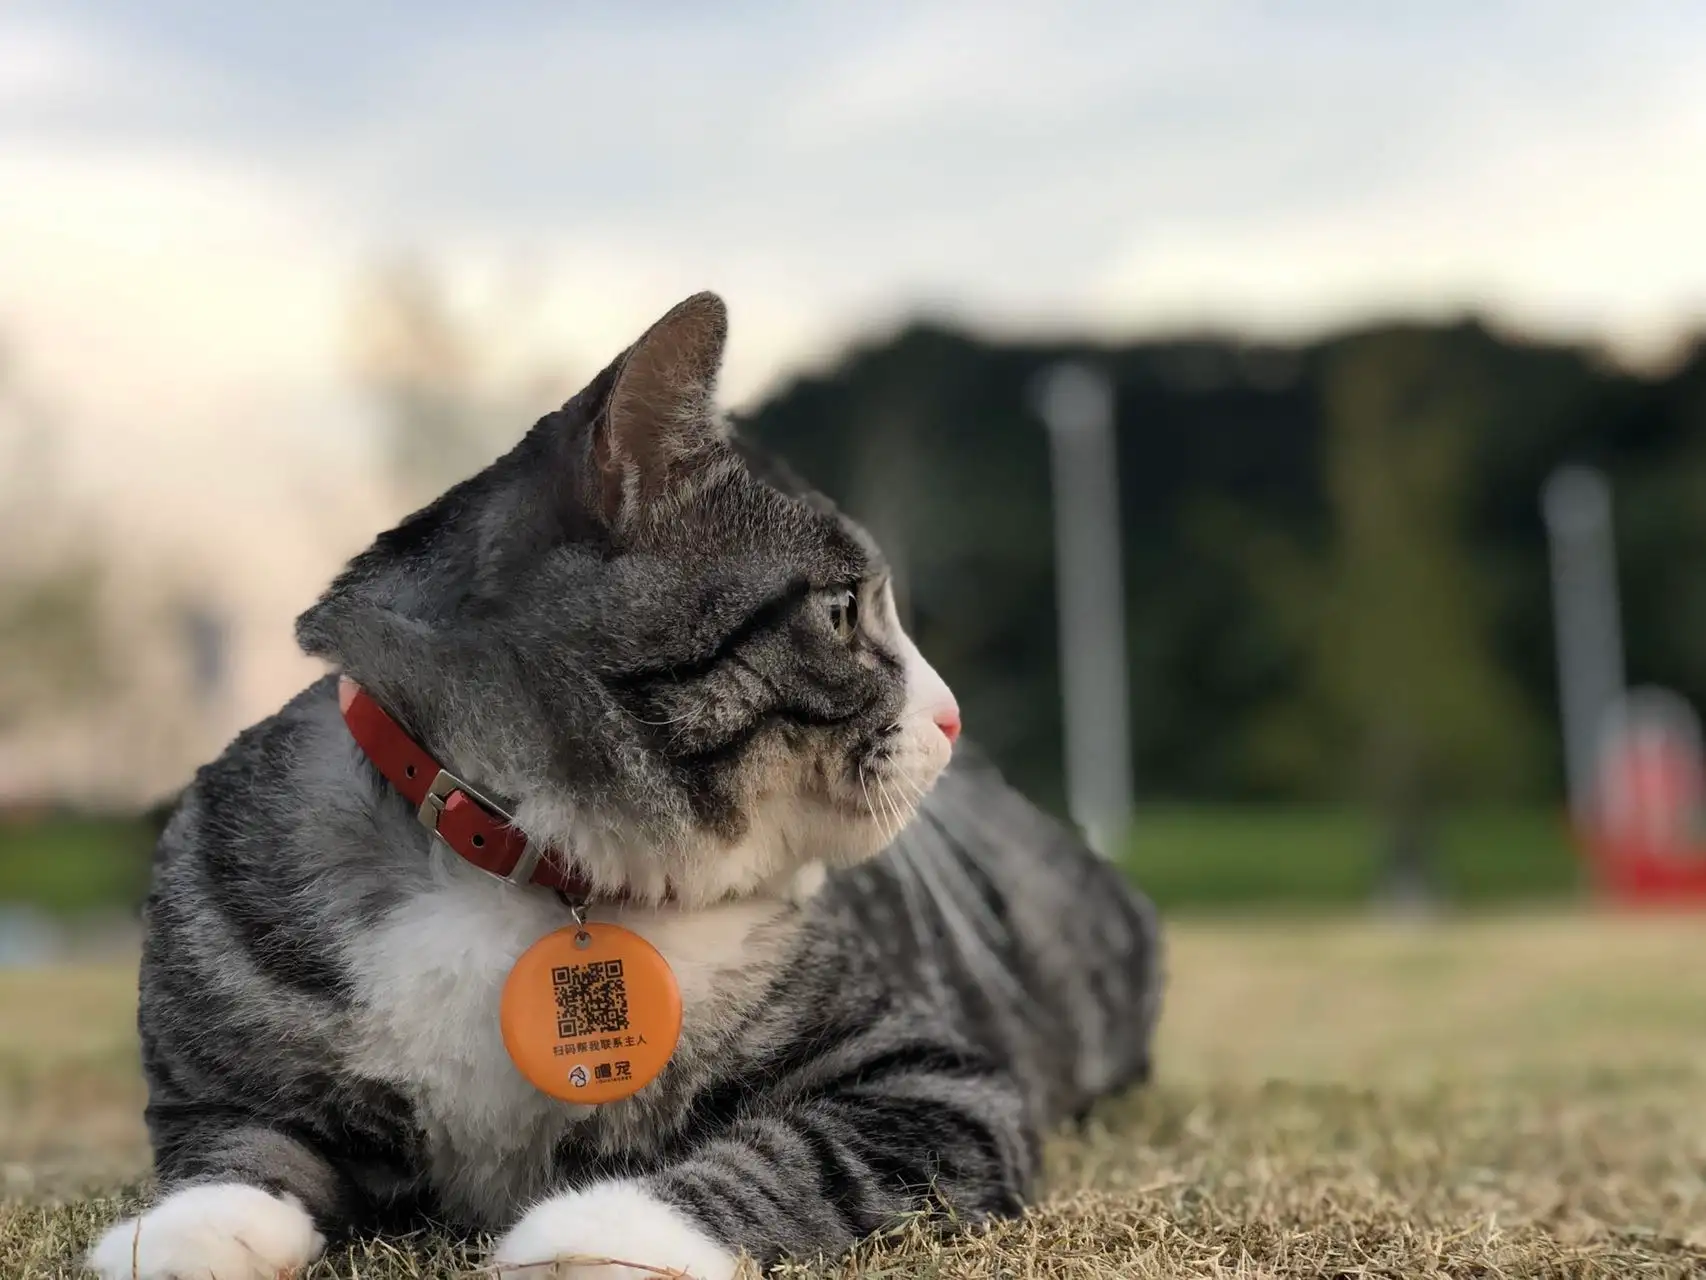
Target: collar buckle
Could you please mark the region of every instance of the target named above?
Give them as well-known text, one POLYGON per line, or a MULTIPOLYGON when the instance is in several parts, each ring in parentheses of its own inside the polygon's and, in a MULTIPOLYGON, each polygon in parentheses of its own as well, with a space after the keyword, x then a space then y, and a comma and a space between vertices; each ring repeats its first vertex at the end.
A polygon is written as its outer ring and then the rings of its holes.
MULTIPOLYGON (((453 794, 460 792, 503 826, 513 826, 513 816, 503 807, 448 770, 440 766, 417 809, 417 820, 435 837, 443 841, 440 825, 447 804, 453 794)), ((527 840, 522 854, 507 874, 488 870, 474 861, 476 867, 496 879, 518 886, 530 884, 542 853, 532 841, 527 840)))
POLYGON ((417 809, 417 820, 435 836, 439 835, 439 826, 449 795, 460 790, 474 799, 475 793, 465 781, 441 767, 437 772, 417 809))
POLYGON ((430 831, 437 835, 439 823, 449 798, 455 792, 463 793, 498 821, 506 825, 513 825, 513 815, 501 805, 479 791, 466 781, 440 766, 417 810, 417 820, 430 831))

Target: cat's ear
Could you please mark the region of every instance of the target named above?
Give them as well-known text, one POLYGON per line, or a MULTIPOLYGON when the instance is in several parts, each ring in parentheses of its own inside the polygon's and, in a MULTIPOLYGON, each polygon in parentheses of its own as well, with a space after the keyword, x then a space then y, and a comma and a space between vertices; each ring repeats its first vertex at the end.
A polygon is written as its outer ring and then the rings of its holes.
POLYGON ((598 504, 608 525, 617 528, 642 509, 670 493, 685 470, 724 436, 714 413, 714 392, 727 338, 727 309, 716 293, 701 292, 679 303, 648 329, 621 359, 591 443, 599 483, 598 504))

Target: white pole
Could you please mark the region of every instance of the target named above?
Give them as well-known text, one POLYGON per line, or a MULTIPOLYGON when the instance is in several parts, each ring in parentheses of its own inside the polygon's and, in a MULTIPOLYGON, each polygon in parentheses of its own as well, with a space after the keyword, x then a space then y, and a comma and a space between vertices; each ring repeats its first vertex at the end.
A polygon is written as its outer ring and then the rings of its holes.
POLYGON ((1098 370, 1069 362, 1046 370, 1037 388, 1037 405, 1051 444, 1058 617, 1067 785, 1070 812, 1095 850, 1111 856, 1129 826, 1132 807, 1124 604, 1117 465, 1113 434, 1113 392, 1107 377, 1098 370))
POLYGON ((1580 823, 1594 817, 1598 756, 1608 715, 1624 693, 1624 667, 1609 485, 1600 471, 1571 465, 1555 471, 1545 482, 1541 501, 1549 537, 1561 713, 1571 814, 1580 823))

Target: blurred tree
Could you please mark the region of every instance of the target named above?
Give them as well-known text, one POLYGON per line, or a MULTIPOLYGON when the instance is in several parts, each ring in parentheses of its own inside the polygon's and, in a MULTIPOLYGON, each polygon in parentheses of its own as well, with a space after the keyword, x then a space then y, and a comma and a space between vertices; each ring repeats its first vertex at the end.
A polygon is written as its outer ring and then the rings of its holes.
POLYGON ((12 729, 39 715, 58 711, 73 703, 90 704, 97 700, 112 678, 110 655, 103 631, 100 603, 102 576, 93 559, 78 559, 28 570, 10 563, 0 567, 0 730, 12 729))
POLYGON ((410 504, 423 502, 482 467, 517 438, 527 425, 562 399, 567 379, 517 363, 518 302, 510 298, 498 325, 486 326, 453 310, 443 281, 420 261, 403 257, 376 269, 357 299, 354 320, 353 360, 356 376, 380 409, 384 457, 388 472, 410 504))
POLYGON ((1267 577, 1272 605, 1300 639, 1309 661, 1297 695, 1255 732, 1288 755, 1303 787, 1330 792, 1334 775, 1353 778, 1369 791, 1383 819, 1393 891, 1407 895, 1423 893, 1435 810, 1441 801, 1506 797, 1531 791, 1540 771, 1538 737, 1531 713, 1495 660, 1490 641, 1488 595, 1463 536, 1472 490, 1469 442, 1478 431, 1497 427, 1484 421, 1486 397, 1427 333, 1396 331, 1345 341, 1328 356, 1321 378, 1326 441, 1325 487, 1333 520, 1328 553, 1312 562, 1301 553, 1267 577))
POLYGON ((13 730, 39 716, 97 700, 112 683, 114 670, 102 618, 102 571, 94 553, 80 545, 70 519, 49 410, 28 390, 4 347, 0 347, 0 731, 13 730))

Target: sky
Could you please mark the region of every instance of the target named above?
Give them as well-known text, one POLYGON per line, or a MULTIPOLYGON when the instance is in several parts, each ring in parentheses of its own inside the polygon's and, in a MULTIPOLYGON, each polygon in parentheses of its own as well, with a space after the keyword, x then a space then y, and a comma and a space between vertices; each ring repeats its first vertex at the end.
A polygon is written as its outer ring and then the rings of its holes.
POLYGON ((1642 0, 1380 4, 1344 0, 1036 3, 691 4, 302 0, 270 7, 203 0, 9 0, 0 7, 0 337, 14 384, 50 410, 69 472, 124 537, 253 575, 256 542, 279 542, 271 572, 294 603, 386 515, 352 478, 370 455, 370 410, 351 382, 355 297, 376 269, 401 255, 425 262, 505 361, 559 370, 564 386, 590 375, 675 300, 706 286, 724 293, 734 316, 725 398, 743 405, 863 336, 924 312, 996 333, 1141 334, 1202 327, 1294 338, 1376 316, 1480 313, 1513 328, 1604 343, 1629 360, 1659 360, 1706 316, 1706 5, 1642 0))
POLYGON ((737 324, 726 391, 746 400, 860 332, 922 309, 997 328, 1130 332, 1202 325, 1283 333, 1314 331, 1376 313, 1485 309, 1518 325, 1603 338, 1634 356, 1654 354, 1706 313, 1706 7, 1686 4, 1252 2, 908 5, 297 3, 269 7, 165 0, 11 0, 0 12, 0 325, 44 381, 100 380, 76 395, 107 411, 145 398, 188 410, 244 386, 330 398, 347 379, 350 296, 363 271, 399 251, 422 255, 488 314, 514 313, 516 339, 590 367, 676 298, 708 285, 726 293, 737 324))

